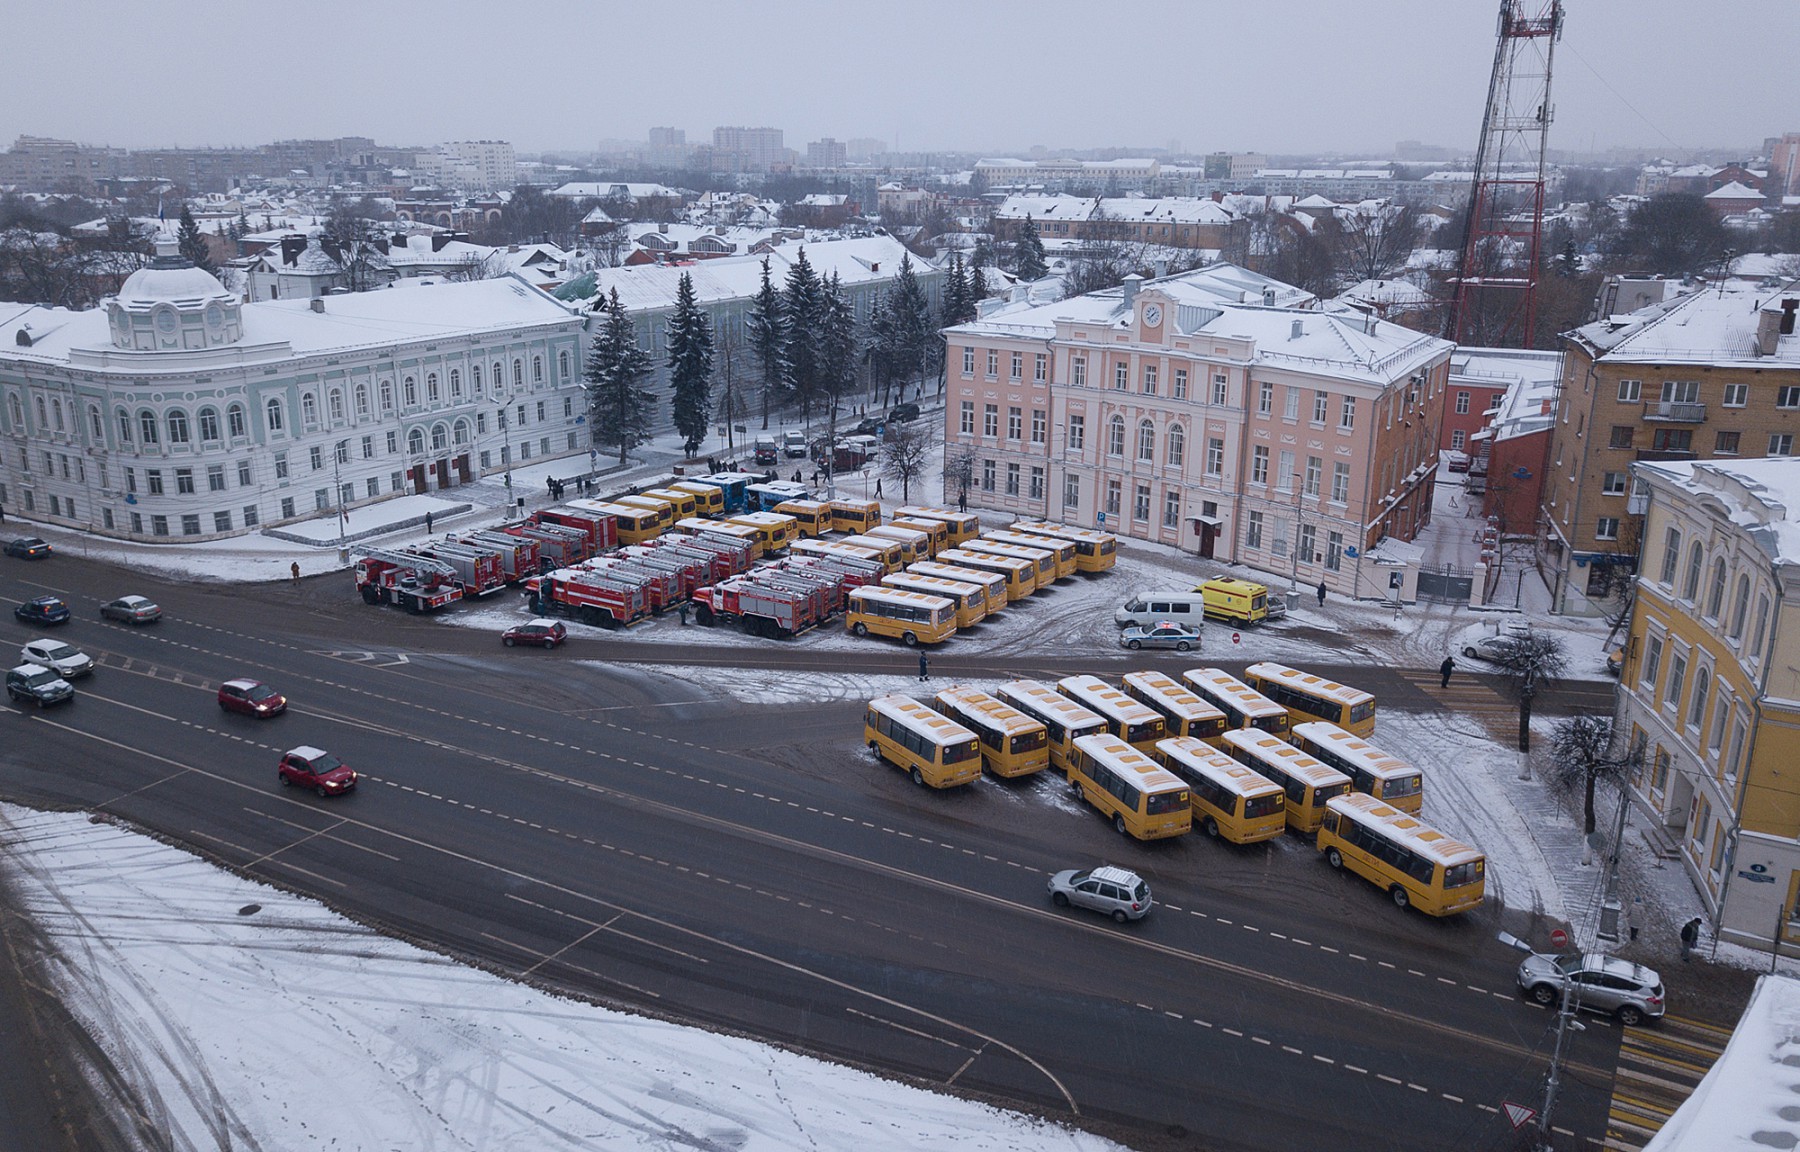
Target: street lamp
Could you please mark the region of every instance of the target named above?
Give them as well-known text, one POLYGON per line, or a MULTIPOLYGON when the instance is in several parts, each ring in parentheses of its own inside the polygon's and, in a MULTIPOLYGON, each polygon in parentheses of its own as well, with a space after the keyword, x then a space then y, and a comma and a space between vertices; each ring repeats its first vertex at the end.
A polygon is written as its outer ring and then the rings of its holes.
POLYGON ((347 527, 347 512, 341 480, 341 466, 347 455, 348 439, 342 439, 335 443, 333 450, 333 463, 334 493, 339 529, 338 550, 340 563, 347 561, 345 536, 347 527))
POLYGON ((504 483, 506 494, 508 519, 515 514, 516 504, 513 493, 512 456, 510 450, 510 435, 508 415, 508 408, 513 394, 509 391, 500 397, 501 405, 497 413, 498 422, 503 435, 503 445, 504 483))

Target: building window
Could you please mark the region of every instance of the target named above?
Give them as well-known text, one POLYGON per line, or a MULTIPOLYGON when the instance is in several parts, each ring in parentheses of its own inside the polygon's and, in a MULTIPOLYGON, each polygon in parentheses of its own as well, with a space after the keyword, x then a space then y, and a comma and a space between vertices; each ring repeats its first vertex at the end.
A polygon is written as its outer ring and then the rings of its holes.
POLYGON ((1323 468, 1323 462, 1321 458, 1308 456, 1306 462, 1303 494, 1307 496, 1315 497, 1320 494, 1323 468))
POLYGON ((1143 461, 1154 462, 1154 427, 1151 421, 1144 420, 1139 423, 1137 438, 1137 458, 1143 461))
POLYGON ((984 405, 983 433, 986 438, 997 438, 999 429, 998 418, 998 406, 993 404, 984 405))
POLYGON ((349 449, 349 441, 346 439, 337 441, 334 450, 334 454, 338 464, 347 464, 350 458, 349 449))
POLYGON ((1660 673, 1660 668, 1663 649, 1663 640, 1660 636, 1650 635, 1647 639, 1640 683, 1646 695, 1654 696, 1660 673))
POLYGON ((1174 466, 1180 466, 1184 464, 1185 454, 1185 432, 1181 425, 1170 425, 1167 435, 1167 464, 1174 466))
POLYGON ((532 374, 534 384, 541 384, 544 380, 543 359, 539 354, 532 357, 532 374))
POLYGON ((990 380, 998 377, 998 353, 996 349, 987 349, 985 353, 985 374, 990 380))
POLYGON ((570 377, 569 363, 570 365, 569 353, 565 350, 559 352, 558 356, 559 372, 559 380, 566 380, 570 377))
POLYGON ((1123 391, 1128 390, 1129 382, 1129 372, 1128 365, 1122 361, 1115 365, 1115 390, 1123 391))
POLYGON ((1079 477, 1073 474, 1065 474, 1065 480, 1063 488, 1063 503, 1066 508, 1078 508, 1080 501, 1080 484, 1079 477))
POLYGON ((1259 383, 1258 414, 1266 416, 1272 414, 1274 386, 1271 382, 1264 381, 1259 383))
POLYGON ((282 519, 286 520, 295 518, 296 513, 295 500, 291 497, 283 497, 280 502, 280 514, 282 519))
POLYGON ((402 389, 403 403, 410 408, 416 406, 418 401, 417 387, 415 378, 411 376, 403 377, 402 389))
POLYGON ((1452 431, 1451 440, 1451 446, 1453 450, 1463 450, 1466 446, 1466 432, 1461 429, 1456 429, 1452 431))
POLYGON ((1685 681, 1688 661, 1684 654, 1677 652, 1671 655, 1671 666, 1668 684, 1662 702, 1664 707, 1679 715, 1685 686, 1685 681))
POLYGON ((1163 526, 1167 528, 1178 528, 1180 523, 1180 495, 1177 490, 1171 489, 1165 493, 1165 503, 1163 519, 1163 526))
POLYGON ((224 491, 226 487, 226 481, 223 464, 209 466, 207 471, 209 491, 224 491))
POLYGON ((1280 450, 1278 461, 1277 488, 1284 492, 1292 491, 1294 484, 1295 462, 1295 455, 1292 450, 1280 450))
POLYGON ((1341 399, 1340 428, 1344 430, 1352 430, 1355 425, 1356 398, 1347 396, 1341 399))
POLYGON ((379 386, 379 395, 381 408, 384 413, 393 411, 394 407, 393 391, 391 380, 383 380, 379 386))
POLYGON ((426 393, 428 402, 435 404, 440 401, 441 395, 437 372, 427 373, 426 382, 426 393))
POLYGON ((1697 732, 1702 728, 1710 689, 1710 672, 1705 666, 1696 668, 1694 691, 1685 726, 1697 732))
MULTIPOLYGON (((1688 566, 1683 589, 1683 598, 1691 602, 1695 601, 1702 574, 1704 551, 1702 543, 1696 541, 1691 546, 1688 566)), ((1670 566, 1665 559, 1665 570, 1670 566)), ((1669 580, 1665 578, 1664 583, 1668 584, 1669 580)))
POLYGON ((1246 517, 1245 544, 1248 549, 1261 550, 1263 545, 1264 512, 1252 510, 1248 512, 1246 517))
POLYGON ((1068 449, 1077 451, 1084 450, 1085 444, 1085 417, 1080 415, 1071 415, 1068 419, 1067 429, 1068 433, 1068 449))
POLYGON ((1619 517, 1600 517, 1597 522, 1595 534, 1595 539, 1603 541, 1613 541, 1618 539, 1619 517))
POLYGON ((1036 353, 1034 360, 1033 381, 1039 383, 1047 382, 1048 366, 1048 356, 1043 353, 1036 353))
POLYGON ((523 360, 515 358, 512 364, 513 371, 512 378, 515 389, 521 389, 524 387, 523 364, 523 360))
POLYGON ((1252 452, 1252 459, 1251 482, 1257 485, 1266 485, 1268 478, 1270 451, 1267 446, 1254 446, 1252 452))
POLYGON ((1625 495, 1628 487, 1628 475, 1623 472, 1604 472, 1602 494, 1613 496, 1625 495))
POLYGON ((1222 476, 1224 451, 1224 443, 1222 439, 1209 437, 1206 444, 1205 465, 1205 472, 1207 476, 1216 478, 1222 476))
POLYGON ((1787 409, 1800 408, 1800 385, 1783 385, 1778 388, 1776 408, 1787 409))
POLYGON ((993 492, 996 487, 996 479, 997 471, 995 462, 990 459, 983 461, 982 470, 981 486, 984 491, 993 492))
POLYGON ((363 436, 361 439, 361 455, 363 459, 372 459, 375 454, 374 436, 363 436))
POLYGON ((182 531, 184 535, 192 536, 201 534, 201 522, 198 514, 183 514, 182 519, 182 531))
POLYGON ((1734 641, 1741 640, 1748 610, 1749 587, 1748 575, 1740 575, 1735 587, 1731 620, 1728 636, 1734 641))
POLYGON ((962 401, 960 407, 960 421, 959 430, 962 435, 973 435, 975 428, 974 401, 962 401))
POLYGON ((1628 449, 1632 447, 1635 429, 1630 424, 1621 426, 1612 426, 1610 432, 1609 447, 1615 449, 1628 449))
POLYGON ((1284 398, 1284 412, 1283 419, 1290 421, 1298 421, 1300 390, 1289 386, 1285 391, 1284 398))
POLYGON ((345 414, 341 389, 332 388, 328 393, 328 411, 333 422, 342 422, 345 414))
POLYGON ((1768 452, 1768 456, 1789 456, 1793 454, 1793 434, 1789 433, 1770 434, 1768 452))
POLYGON ((1672 525, 1665 528, 1665 541, 1662 554, 1661 583, 1672 588, 1681 550, 1682 532, 1672 525))
POLYGON ((1340 571, 1343 549, 1343 534, 1338 531, 1328 531, 1327 536, 1327 544, 1324 565, 1327 570, 1335 572, 1340 571))
POLYGON ((237 463, 237 476, 239 487, 250 486, 253 482, 252 467, 250 461, 240 459, 237 463))
POLYGON ((1471 392, 1464 390, 1459 390, 1456 394, 1454 404, 1454 411, 1458 414, 1467 414, 1470 409, 1471 392))
POLYGON ((1041 500, 1044 496, 1044 484, 1045 478, 1044 469, 1040 466, 1032 466, 1030 474, 1030 482, 1029 497, 1034 500, 1041 500))
POLYGON ((1720 617, 1727 580, 1727 566, 1724 558, 1720 558, 1715 561, 1705 615, 1715 621, 1720 617))
POLYGON ((317 397, 313 394, 308 392, 301 395, 303 425, 309 427, 315 426, 318 422, 317 405, 317 397))
POLYGON ((1122 487, 1121 480, 1108 480, 1106 485, 1105 510, 1106 514, 1116 517, 1120 514, 1122 487))
POLYGON ((167 422, 170 444, 186 445, 190 442, 189 425, 186 413, 178 409, 168 413, 167 422))
POLYGON ((1722 403, 1724 407, 1733 408, 1741 408, 1747 406, 1747 394, 1748 386, 1744 383, 1728 383, 1723 386, 1723 394, 1722 403))
POLYGON ((330 508, 330 490, 326 488, 315 489, 315 510, 322 511, 330 508))
POLYGON ((312 446, 309 450, 309 459, 312 470, 317 471, 323 468, 323 462, 322 447, 318 446, 312 446))
POLYGON ((1212 381, 1212 404, 1222 406, 1227 405, 1229 401, 1228 377, 1223 374, 1214 374, 1212 381))
POLYGON ((1639 401, 1641 396, 1641 384, 1639 380, 1623 379, 1618 382, 1618 401, 1622 403, 1634 403, 1639 401))
POLYGON ((1716 433, 1715 454, 1722 456, 1734 456, 1739 455, 1740 433, 1736 431, 1720 431, 1716 433))
POLYGON ((1125 448, 1125 423, 1123 417, 1115 415, 1109 419, 1107 454, 1111 456, 1123 457, 1125 448))
POLYGON ((287 452, 281 452, 274 455, 275 478, 279 481, 286 481, 289 477, 289 461, 287 452))
POLYGON ((965 346, 963 349, 962 371, 965 376, 973 376, 975 368, 975 363, 974 348, 965 346))
POLYGON ((281 401, 277 398, 272 398, 267 401, 265 408, 266 425, 270 433, 281 433, 284 428, 284 416, 281 401))
POLYGON ((1347 504, 1350 490, 1350 466, 1343 462, 1334 462, 1334 468, 1331 495, 1332 502, 1339 504, 1347 504))
POLYGON ((1031 415, 1031 444, 1044 444, 1047 439, 1047 414, 1041 409, 1034 409, 1031 415))
POLYGON ((1022 410, 1018 407, 1009 407, 1007 422, 1007 438, 1016 441, 1021 440, 1023 433, 1023 417, 1022 410))
MULTIPOLYGON (((119 409, 116 413, 119 431, 119 439, 122 444, 130 444, 133 439, 132 421, 129 414, 124 409, 119 409)), ((23 426, 22 417, 18 410, 18 397, 11 397, 14 407, 14 418, 15 426, 23 426)))
POLYGON ((1186 399, 1188 394, 1188 370, 1184 368, 1175 368, 1172 374, 1172 396, 1176 399, 1186 399))
POLYGON ((214 522, 214 531, 220 533, 232 531, 232 519, 230 511, 218 511, 213 514, 214 522))
POLYGON ((1653 451, 1676 451, 1685 452, 1691 450, 1692 431, 1684 429, 1657 429, 1653 434, 1653 451))
POLYGON ((201 440, 205 442, 218 442, 221 438, 218 414, 216 409, 208 407, 200 410, 198 414, 198 422, 201 440))
POLYGON ((1009 357, 1009 378, 1013 381, 1022 381, 1023 369, 1023 353, 1014 350, 1009 357))
POLYGON ((1142 393, 1149 395, 1157 395, 1158 383, 1158 366, 1154 364, 1144 364, 1142 372, 1142 393))
POLYGON ((1147 522, 1149 518, 1151 493, 1149 486, 1144 484, 1140 484, 1135 486, 1134 501, 1134 521, 1147 522))
POLYGON ((1312 422, 1317 425, 1324 425, 1328 419, 1329 394, 1323 391, 1315 391, 1312 422))
POLYGON ((152 535, 164 537, 169 536, 169 523, 166 515, 151 515, 152 535))
POLYGON ((253 504, 242 508, 243 522, 246 527, 256 527, 259 522, 259 515, 257 507, 253 504))
POLYGON ((1298 558, 1300 562, 1307 564, 1317 563, 1318 558, 1316 548, 1316 526, 1311 524, 1302 524, 1299 529, 1298 538, 1298 558))
POLYGON ((1076 387, 1086 387, 1086 357, 1076 356, 1071 359, 1071 386, 1076 387))
POLYGON ((1005 495, 1016 497, 1020 494, 1020 484, 1021 466, 1016 463, 1008 463, 1007 469, 1005 495))

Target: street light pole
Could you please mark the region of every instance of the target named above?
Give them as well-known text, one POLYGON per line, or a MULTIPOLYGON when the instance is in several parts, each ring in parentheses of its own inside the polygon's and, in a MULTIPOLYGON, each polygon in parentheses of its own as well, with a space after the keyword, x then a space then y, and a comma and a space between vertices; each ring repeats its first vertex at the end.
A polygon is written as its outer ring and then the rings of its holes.
POLYGON ((502 398, 502 404, 497 414, 498 422, 503 433, 503 442, 504 484, 506 495, 507 516, 508 520, 515 514, 516 504, 513 493, 512 456, 510 450, 510 438, 508 410, 512 396, 509 390, 502 398))

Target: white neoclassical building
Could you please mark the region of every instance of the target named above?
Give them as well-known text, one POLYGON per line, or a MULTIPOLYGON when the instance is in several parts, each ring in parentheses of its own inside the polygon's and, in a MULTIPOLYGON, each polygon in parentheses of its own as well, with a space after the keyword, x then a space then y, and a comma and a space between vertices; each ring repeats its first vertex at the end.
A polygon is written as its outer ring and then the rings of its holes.
POLYGON ((82 312, 0 302, 0 508, 20 517, 113 536, 172 542, 228 536, 390 497, 452 488, 516 462, 579 454, 569 472, 585 472, 589 441, 581 374, 584 324, 581 314, 518 278, 417 286, 304 300, 243 304, 215 278, 180 258, 168 240, 150 266, 136 273, 98 309, 82 312))

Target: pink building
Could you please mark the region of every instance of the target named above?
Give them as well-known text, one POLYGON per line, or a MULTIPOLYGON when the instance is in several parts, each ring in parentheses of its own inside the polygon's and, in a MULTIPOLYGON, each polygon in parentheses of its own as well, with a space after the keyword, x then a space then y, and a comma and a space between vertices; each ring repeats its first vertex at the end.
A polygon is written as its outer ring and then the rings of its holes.
POLYGON ((1227 264, 1150 281, 1132 277, 1120 288, 1046 305, 997 302, 971 323, 948 329, 947 500, 959 498, 958 463, 969 463, 970 505, 1092 526, 1349 593, 1374 591, 1354 561, 1384 538, 1409 541, 1428 520, 1451 344, 1374 318, 1318 311, 1308 293, 1227 264))

